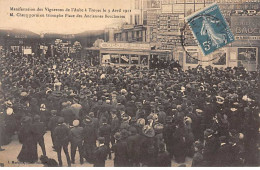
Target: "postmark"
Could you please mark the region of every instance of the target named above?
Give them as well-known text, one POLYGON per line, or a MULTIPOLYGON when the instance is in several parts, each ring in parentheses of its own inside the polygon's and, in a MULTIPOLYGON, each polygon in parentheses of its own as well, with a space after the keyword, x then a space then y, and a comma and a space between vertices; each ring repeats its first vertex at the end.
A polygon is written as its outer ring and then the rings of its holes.
POLYGON ((220 10, 218 5, 215 3, 185 18, 186 21, 193 34, 193 35, 205 56, 212 53, 218 49, 225 46, 230 43, 234 41, 234 37, 229 27, 220 10))

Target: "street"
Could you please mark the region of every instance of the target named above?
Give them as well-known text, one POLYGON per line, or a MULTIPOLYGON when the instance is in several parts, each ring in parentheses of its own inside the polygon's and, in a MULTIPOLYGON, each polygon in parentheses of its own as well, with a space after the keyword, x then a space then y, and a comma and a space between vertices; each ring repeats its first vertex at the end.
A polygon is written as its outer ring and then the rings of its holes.
MULTIPOLYGON (((22 163, 17 161, 17 157, 20 151, 22 146, 19 142, 17 136, 18 135, 14 135, 11 143, 2 147, 6 150, 1 152, 0 153, 0 164, 4 164, 5 167, 41 167, 43 166, 40 161, 40 160, 37 162, 33 164, 26 163, 22 163)), ((57 155, 55 151, 53 151, 52 147, 51 136, 50 138, 50 133, 49 131, 44 135, 45 140, 46 152, 48 157, 57 160, 57 155)), ((93 164, 90 164, 85 161, 83 165, 80 164, 79 159, 79 155, 77 151, 75 159, 75 164, 72 164, 72 167, 93 167, 93 164)), ((113 164, 113 159, 114 155, 112 153, 112 158, 110 161, 109 158, 106 162, 106 167, 113 167, 114 163, 113 164)), ((62 155, 63 167, 67 166, 66 158, 64 153, 62 150, 62 155)), ((192 159, 190 158, 186 158, 186 160, 185 165, 189 167, 190 166, 191 166, 192 159)), ((42 156, 42 151, 39 145, 38 146, 38 157, 42 156)), ((180 164, 177 164, 173 159, 172 162, 172 166, 175 167, 180 166, 180 164)), ((69 147, 69 153, 70 151, 70 145, 69 147)))

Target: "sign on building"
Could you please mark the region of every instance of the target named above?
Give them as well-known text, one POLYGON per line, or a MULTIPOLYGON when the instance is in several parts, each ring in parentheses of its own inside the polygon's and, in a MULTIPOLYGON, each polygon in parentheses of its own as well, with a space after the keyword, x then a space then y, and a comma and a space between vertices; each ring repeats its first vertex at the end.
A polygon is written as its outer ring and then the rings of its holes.
POLYGON ((233 33, 235 37, 235 41, 234 44, 237 45, 244 45, 243 42, 245 42, 249 45, 259 45, 260 43, 260 16, 232 16, 231 19, 231 28, 233 33))
POLYGON ((104 48, 108 49, 106 48, 113 49, 126 49, 130 50, 128 49, 137 50, 150 50, 151 48, 150 44, 133 43, 109 43, 105 42, 100 44, 100 48, 104 48))

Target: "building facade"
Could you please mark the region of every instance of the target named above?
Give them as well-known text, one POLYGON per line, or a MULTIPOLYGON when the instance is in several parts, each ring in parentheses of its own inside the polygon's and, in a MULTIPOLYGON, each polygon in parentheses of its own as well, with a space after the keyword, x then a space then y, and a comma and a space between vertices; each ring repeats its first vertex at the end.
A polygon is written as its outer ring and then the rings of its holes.
MULTIPOLYGON (((253 35, 250 31, 244 32, 241 38, 240 32, 233 30, 233 26, 237 23, 238 17, 243 22, 245 20, 252 21, 249 25, 253 24, 255 28, 259 27, 252 22, 259 23, 260 19, 260 1, 256 0, 139 0, 142 2, 143 20, 144 27, 146 27, 146 41, 159 50, 171 50, 173 57, 180 62, 184 69, 191 67, 195 67, 199 64, 206 66, 210 64, 215 67, 228 67, 243 66, 252 71, 256 70, 257 66, 259 63, 259 52, 258 48, 260 47, 259 38, 259 32, 255 29, 253 35), (215 2, 218 4, 227 22, 232 29, 237 41, 231 44, 211 55, 204 56, 201 52, 193 38, 191 32, 185 25, 184 18, 189 15, 215 2), (243 51, 247 51, 256 57, 251 57, 250 62, 245 59, 249 57, 242 57, 243 51), (185 48, 182 47, 182 34, 184 35, 185 43, 185 48), (244 58, 244 62, 240 59, 244 58), (241 18, 242 16, 246 18, 241 18)), ((234 28, 235 30, 240 28, 234 28)))

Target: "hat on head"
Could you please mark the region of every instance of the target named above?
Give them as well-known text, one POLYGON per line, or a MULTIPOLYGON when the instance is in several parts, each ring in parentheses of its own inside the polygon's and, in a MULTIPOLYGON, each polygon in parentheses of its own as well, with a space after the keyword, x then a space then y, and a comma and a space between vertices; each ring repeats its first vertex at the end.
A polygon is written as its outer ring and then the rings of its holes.
POLYGON ((46 109, 46 105, 45 104, 41 104, 40 106, 40 110, 43 111, 47 110, 46 109))
POLYGON ((154 137, 155 135, 155 133, 154 129, 150 126, 149 125, 145 125, 142 129, 142 133, 147 137, 154 137))
POLYGON ((74 127, 79 126, 79 122, 80 124, 79 120, 75 120, 74 119, 73 124, 74 127))
POLYGON ((21 92, 21 94, 19 94, 23 97, 29 96, 28 95, 28 93, 26 92, 21 92))
POLYGON ((198 148, 199 151, 203 149, 203 144, 199 141, 195 141, 194 146, 194 147, 198 148))
POLYGON ((208 138, 211 137, 214 132, 212 129, 206 129, 204 132, 204 136, 208 138))
POLYGON ((57 110, 51 110, 51 114, 56 114, 57 112, 57 110))
POLYGON ((186 122, 190 124, 192 123, 192 119, 191 118, 186 116, 187 117, 184 117, 185 122, 186 122))
POLYGON ((181 105, 177 105, 176 107, 179 111, 180 109, 181 111, 182 107, 181 105))
POLYGON ((107 123, 107 121, 106 117, 102 117, 102 123, 107 123))
POLYGON ((121 139, 126 139, 128 137, 129 133, 126 129, 122 129, 120 133, 121 137, 121 139))
POLYGON ((40 116, 39 115, 35 115, 34 118, 35 121, 39 121, 40 120, 40 116))
POLYGON ((98 137, 98 139, 96 139, 100 142, 98 143, 104 143, 105 142, 105 138, 103 137, 98 137))
POLYGON ((12 102, 9 100, 5 102, 6 105, 11 107, 12 106, 12 102))
POLYGON ((127 90, 126 89, 122 89, 121 92, 122 94, 126 94, 127 92, 127 90))
POLYGON ((90 117, 94 117, 94 112, 90 112, 89 115, 90 117))
POLYGON ((154 128, 155 132, 160 133, 162 132, 164 127, 163 124, 159 123, 158 123, 154 125, 154 128))
POLYGON ((225 99, 224 98, 220 96, 216 96, 216 100, 218 101, 215 101, 219 104, 223 104, 225 99))
POLYGON ((233 112, 237 111, 237 108, 231 108, 230 110, 233 112))
POLYGON ((129 121, 131 118, 129 115, 125 114, 124 114, 122 118, 124 122, 125 121, 129 121))
POLYGON ((201 109, 196 109, 196 112, 200 114, 203 112, 201 109))
POLYGON ((121 136, 120 132, 116 132, 114 135, 114 137, 116 140, 120 140, 121 136))
POLYGON ((137 121, 137 125, 140 127, 143 127, 145 124, 145 119, 141 118, 140 117, 137 121))
POLYGON ((137 133, 137 130, 134 126, 130 126, 129 128, 129 132, 133 135, 137 133))
POLYGON ((85 121, 87 123, 88 123, 92 122, 92 118, 88 116, 86 116, 85 121))
POLYGON ((219 137, 220 142, 226 142, 227 137, 226 136, 223 136, 219 137))
POLYGON ((60 124, 64 123, 64 118, 62 117, 61 116, 58 120, 58 124, 60 124))

